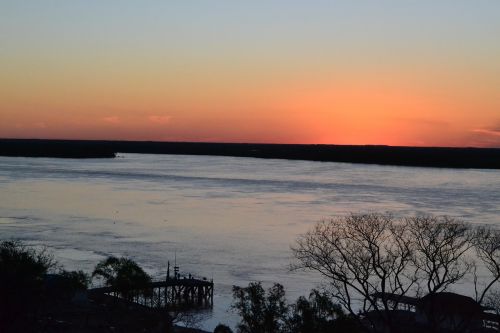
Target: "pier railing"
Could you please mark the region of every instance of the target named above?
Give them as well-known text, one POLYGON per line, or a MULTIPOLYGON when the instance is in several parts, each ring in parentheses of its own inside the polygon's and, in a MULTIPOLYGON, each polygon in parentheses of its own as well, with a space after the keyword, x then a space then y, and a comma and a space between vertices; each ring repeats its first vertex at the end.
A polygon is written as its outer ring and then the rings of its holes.
POLYGON ((96 299, 100 297, 113 298, 118 301, 131 302, 137 305, 144 306, 153 309, 164 309, 168 310, 189 309, 204 309, 213 307, 213 299, 214 283, 205 279, 197 279, 190 276, 182 278, 181 277, 167 278, 165 280, 152 282, 145 287, 139 288, 119 289, 111 287, 105 287, 90 289, 88 292, 89 297, 96 299))

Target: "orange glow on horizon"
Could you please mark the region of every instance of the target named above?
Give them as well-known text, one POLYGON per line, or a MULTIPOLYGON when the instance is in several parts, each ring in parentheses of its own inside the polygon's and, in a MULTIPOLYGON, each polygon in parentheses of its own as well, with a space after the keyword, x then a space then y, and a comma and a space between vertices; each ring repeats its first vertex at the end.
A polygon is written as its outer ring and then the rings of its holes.
POLYGON ((192 4, 185 1, 154 1, 149 4, 125 0, 118 3, 76 1, 56 4, 37 1, 5 2, 0 5, 0 41, 0 137, 27 138, 134 140, 336 144, 370 144, 416 146, 457 146, 500 147, 500 45, 497 40, 500 29, 500 3, 492 2, 481 4, 422 1, 407 3, 382 2, 320 1, 316 3, 269 1, 264 3, 225 1, 192 4))
MULTIPOLYGON (((351 80, 342 82, 330 83, 319 86, 299 84, 291 84, 287 87, 265 87, 261 89, 235 90, 229 95, 216 91, 212 94, 200 95, 198 99, 160 97, 155 94, 138 91, 113 100, 109 96, 97 97, 94 92, 78 101, 67 97, 54 103, 48 95, 23 101, 10 99, 8 108, 14 112, 2 113, 1 137, 175 141, 282 143, 335 144, 379 144, 401 146, 499 146, 500 137, 496 131, 487 127, 488 113, 483 118, 473 113, 462 112, 465 106, 476 103, 468 97, 458 99, 428 90, 405 86, 401 83, 389 84, 368 79, 351 80)), ((495 107, 484 103, 483 109, 495 107)))
POLYGON ((18 67, 31 72, 24 80, 19 71, 8 71, 0 80, 0 137, 27 138, 181 141, 283 143, 330 144, 376 144, 406 146, 459 146, 500 147, 500 100, 492 98, 495 94, 494 84, 498 79, 462 81, 458 78, 468 75, 450 69, 432 68, 424 72, 383 69, 375 72, 361 67, 354 71, 338 69, 327 71, 279 72, 271 79, 272 68, 263 67, 259 71, 239 69, 234 72, 223 66, 218 70, 199 67, 181 72, 170 73, 167 67, 156 71, 147 64, 143 67, 127 68, 123 63, 105 69, 102 64, 88 72, 79 64, 69 66, 67 71, 49 66, 36 66, 20 58, 18 67))

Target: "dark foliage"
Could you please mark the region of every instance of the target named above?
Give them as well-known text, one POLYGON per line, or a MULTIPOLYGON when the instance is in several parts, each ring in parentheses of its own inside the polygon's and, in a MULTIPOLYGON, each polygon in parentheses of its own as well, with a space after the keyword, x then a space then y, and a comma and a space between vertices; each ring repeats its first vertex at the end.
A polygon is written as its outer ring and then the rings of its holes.
POLYGON ((102 278, 107 286, 115 288, 121 291, 122 297, 129 299, 146 292, 148 284, 151 283, 151 278, 139 265, 129 258, 124 258, 108 257, 108 258, 98 263, 95 268, 92 277, 102 278))
MULTIPOLYGON (((474 282, 475 301, 480 304, 491 298, 489 294, 500 279, 500 230, 485 226, 477 227, 450 217, 420 216, 397 219, 387 214, 353 214, 348 216, 335 218, 318 223, 307 233, 299 237, 292 250, 297 261, 291 267, 316 271, 327 279, 332 297, 353 317, 365 318, 372 325, 376 325, 384 331, 400 332, 401 318, 414 315, 400 310, 408 304, 408 299, 418 299, 425 293, 432 297, 467 279, 474 282), (477 267, 484 267, 489 274, 478 274, 477 267)), ((426 325, 438 328, 437 321, 428 321, 426 325)), ((458 317, 464 317, 459 311, 455 311, 458 317)))
POLYGON ((36 315, 42 300, 43 287, 45 275, 51 267, 55 264, 51 256, 47 254, 45 250, 37 250, 26 247, 19 242, 15 241, 4 241, 0 243, 0 331, 8 332, 11 331, 29 331, 35 326, 36 315))
POLYGON ((44 293, 45 297, 53 301, 68 301, 79 291, 83 291, 87 289, 90 283, 90 277, 84 271, 70 271, 62 270, 56 274, 50 274, 45 277, 44 288, 44 293))
POLYGON ((218 324, 215 328, 213 333, 233 333, 233 331, 227 326, 222 324, 218 324))
POLYGON ((68 287, 74 290, 86 290, 90 284, 90 278, 88 274, 80 270, 78 271, 70 271, 62 270, 59 274, 64 280, 66 284, 67 282, 68 287))
POLYGON ((244 288, 243 287, 233 286, 233 294, 234 302, 232 307, 240 316, 242 320, 238 326, 238 332, 243 333, 271 333, 282 332, 284 327, 288 311, 288 307, 285 301, 285 292, 282 285, 276 284, 268 290, 267 295, 260 283, 250 283, 248 287, 244 288))
POLYGON ((287 332, 292 333, 316 333, 339 332, 358 332, 356 321, 344 313, 341 306, 333 302, 331 296, 324 292, 322 293, 317 290, 312 290, 308 299, 302 296, 297 300, 295 304, 291 306, 291 312, 287 321, 287 332))
POLYGON ((313 290, 308 298, 301 297, 292 305, 288 305, 285 300, 285 292, 281 284, 275 284, 266 293, 260 283, 254 282, 245 288, 234 286, 233 291, 234 302, 233 307, 240 316, 241 320, 237 327, 238 333, 297 333, 358 332, 357 322, 350 316, 345 315, 340 305, 334 303, 329 295, 313 290))

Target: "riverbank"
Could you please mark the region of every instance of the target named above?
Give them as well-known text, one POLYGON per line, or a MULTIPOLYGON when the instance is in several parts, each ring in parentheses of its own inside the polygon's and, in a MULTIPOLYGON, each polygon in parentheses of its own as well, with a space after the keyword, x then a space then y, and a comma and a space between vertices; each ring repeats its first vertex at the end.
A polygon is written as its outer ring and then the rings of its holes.
POLYGON ((0 156, 19 157, 43 157, 66 158, 80 159, 87 158, 113 158, 117 156, 112 146, 103 142, 91 141, 75 141, 53 140, 22 140, 0 139, 0 156))
POLYGON ((454 168, 500 169, 500 148, 466 148, 367 146, 273 144, 168 142, 124 141, 96 141, 62 140, 8 139, 0 139, 0 156, 54 157, 81 158, 114 157, 116 153, 167 154, 225 156, 317 161, 403 166, 426 167, 454 168))

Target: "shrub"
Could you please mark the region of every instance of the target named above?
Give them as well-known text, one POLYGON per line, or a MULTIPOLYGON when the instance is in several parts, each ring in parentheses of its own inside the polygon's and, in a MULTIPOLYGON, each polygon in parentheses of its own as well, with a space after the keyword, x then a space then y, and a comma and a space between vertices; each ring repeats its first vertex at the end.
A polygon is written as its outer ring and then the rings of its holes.
POLYGON ((24 329, 30 325, 34 325, 36 312, 40 304, 45 274, 55 265, 53 258, 44 250, 37 250, 25 246, 21 243, 17 241, 4 241, 0 243, 0 327, 0 331, 16 331, 21 329, 16 325, 23 325, 24 329))

